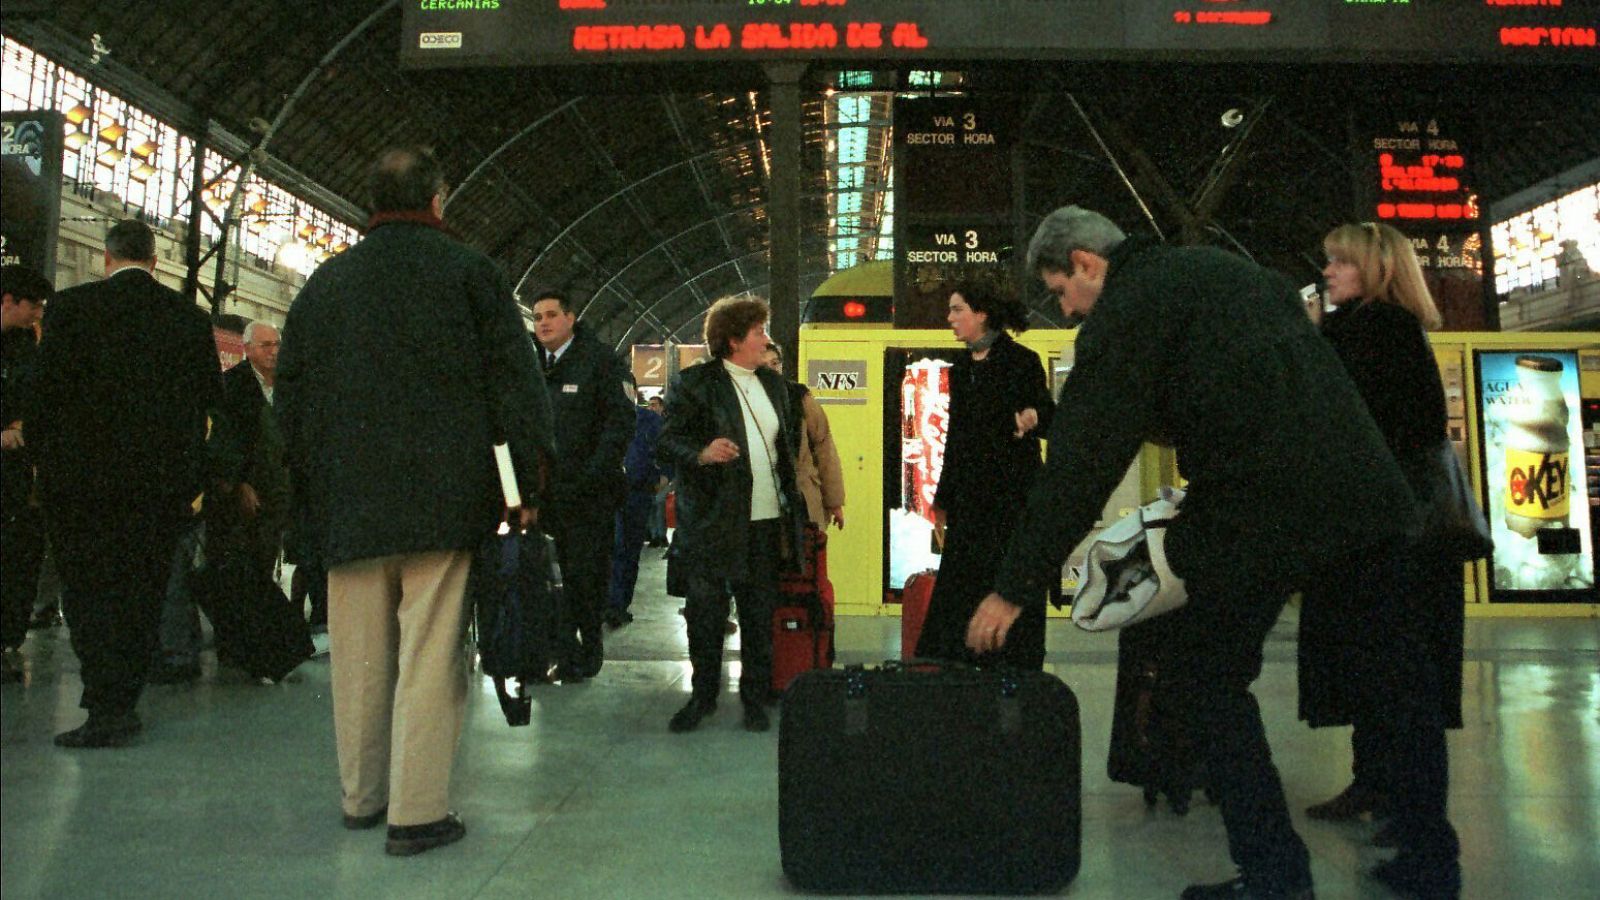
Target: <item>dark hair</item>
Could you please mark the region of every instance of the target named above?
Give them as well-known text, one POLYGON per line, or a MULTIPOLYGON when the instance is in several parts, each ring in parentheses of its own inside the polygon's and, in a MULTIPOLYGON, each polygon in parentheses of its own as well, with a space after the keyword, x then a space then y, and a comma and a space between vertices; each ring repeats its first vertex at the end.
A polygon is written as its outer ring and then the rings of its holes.
POLYGON ((431 149, 419 146, 390 148, 381 154, 369 174, 367 185, 373 213, 429 210, 433 198, 447 189, 441 168, 431 149))
POLYGON ((108 231, 105 241, 105 249, 113 259, 127 261, 143 262, 155 259, 156 255, 155 236, 151 228, 143 222, 136 220, 124 220, 118 222, 108 231))
POLYGON ((765 323, 770 318, 770 309, 764 302, 750 297, 726 297, 715 302, 707 312, 704 327, 704 340, 712 357, 720 359, 726 357, 731 351, 731 341, 743 338, 754 325, 765 323))
POLYGON ((775 340, 770 340, 767 345, 766 350, 776 354, 780 363, 784 361, 784 353, 781 343, 775 340))
POLYGON ((552 289, 545 289, 536 294, 530 304, 530 308, 540 302, 546 300, 554 300, 558 302, 563 312, 571 314, 574 310, 568 297, 563 291, 552 289))
POLYGON ((991 331, 1008 330, 1014 333, 1022 333, 1029 327, 1026 307, 1012 294, 983 281, 975 280, 963 280, 953 284, 950 289, 950 295, 959 294, 973 311, 987 314, 987 326, 991 331))
POLYGON ((15 301, 47 302, 53 295, 53 287, 49 281, 29 267, 17 263, 0 267, 0 293, 10 295, 15 301))

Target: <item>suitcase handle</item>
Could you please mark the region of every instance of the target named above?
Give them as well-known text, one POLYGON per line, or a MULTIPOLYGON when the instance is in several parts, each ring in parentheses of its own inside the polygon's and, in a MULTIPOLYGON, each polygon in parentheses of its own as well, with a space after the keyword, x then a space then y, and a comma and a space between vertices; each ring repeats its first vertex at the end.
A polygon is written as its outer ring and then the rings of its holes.
POLYGON ((913 657, 908 659, 886 659, 880 668, 883 671, 914 671, 930 673, 952 671, 974 672, 979 671, 980 667, 964 661, 933 658, 929 657, 913 657))

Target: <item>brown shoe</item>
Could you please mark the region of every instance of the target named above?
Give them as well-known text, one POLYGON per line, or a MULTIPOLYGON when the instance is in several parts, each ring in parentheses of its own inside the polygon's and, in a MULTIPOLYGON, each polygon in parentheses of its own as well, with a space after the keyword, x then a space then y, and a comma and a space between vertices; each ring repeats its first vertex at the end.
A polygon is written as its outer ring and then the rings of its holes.
POLYGON ((1377 792, 1357 784, 1352 784, 1337 796, 1327 801, 1308 807, 1305 812, 1309 818, 1327 821, 1350 821, 1385 806, 1385 798, 1377 792))
POLYGON ((460 818, 454 813, 448 813, 445 818, 429 823, 411 826, 388 826, 385 851, 390 856, 410 856, 453 843, 464 837, 466 830, 460 818))

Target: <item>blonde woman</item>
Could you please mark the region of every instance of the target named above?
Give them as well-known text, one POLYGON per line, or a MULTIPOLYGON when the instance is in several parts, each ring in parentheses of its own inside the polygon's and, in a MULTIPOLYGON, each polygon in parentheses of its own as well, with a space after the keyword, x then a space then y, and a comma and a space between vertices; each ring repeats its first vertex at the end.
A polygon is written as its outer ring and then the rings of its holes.
MULTIPOLYGON (((1307 809, 1310 818, 1332 820, 1393 817, 1374 842, 1401 848, 1399 857, 1376 868, 1373 876, 1407 892, 1453 897, 1459 889, 1458 842, 1444 811, 1448 764, 1444 728, 1460 726, 1463 603, 1460 564, 1408 549, 1411 578, 1377 603, 1355 603, 1335 583, 1307 590, 1301 618, 1300 661, 1300 714, 1312 727, 1352 724, 1354 782, 1338 796, 1307 809)), ((1338 227, 1326 236, 1325 296, 1334 307, 1320 325, 1356 385, 1388 447, 1417 490, 1423 455, 1447 437, 1443 384, 1425 332, 1441 323, 1409 239, 1388 224, 1365 223, 1338 227)))

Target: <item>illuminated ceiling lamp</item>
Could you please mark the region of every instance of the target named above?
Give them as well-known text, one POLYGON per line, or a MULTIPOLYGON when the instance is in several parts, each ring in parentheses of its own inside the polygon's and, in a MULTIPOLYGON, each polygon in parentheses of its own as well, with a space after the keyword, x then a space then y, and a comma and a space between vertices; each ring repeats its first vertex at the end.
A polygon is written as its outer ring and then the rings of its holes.
POLYGON ((248 203, 248 207, 251 211, 260 214, 265 212, 267 208, 267 201, 264 196, 256 195, 254 200, 248 203))
POLYGON ((98 133, 101 140, 107 143, 114 143, 120 139, 126 134, 128 129, 119 122, 112 122, 100 129, 98 133))
POLYGON ((125 158, 126 154, 121 150, 114 147, 106 149, 99 154, 97 158, 100 163, 109 166, 113 166, 125 158))
POLYGON ((158 171, 155 167, 146 162, 142 162, 130 172, 130 177, 138 181, 142 182, 146 181, 158 171))
POLYGON ((305 245, 296 240, 290 239, 281 245, 276 255, 276 261, 281 265, 292 270, 299 270, 303 268, 309 259, 309 254, 305 245))
POLYGON ((75 150, 79 150, 88 143, 90 139, 88 135, 81 131, 76 129, 71 129, 66 134, 64 138, 64 143, 66 147, 75 150))
POLYGON ((140 158, 148 160, 160 146, 152 139, 146 139, 131 150, 132 153, 140 158))
POLYGON ((81 103, 78 103, 70 109, 65 112, 64 116, 66 120, 76 126, 80 126, 88 119, 92 112, 90 108, 81 103))

